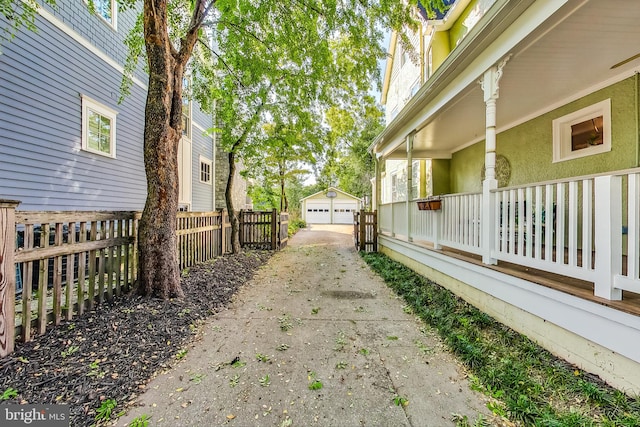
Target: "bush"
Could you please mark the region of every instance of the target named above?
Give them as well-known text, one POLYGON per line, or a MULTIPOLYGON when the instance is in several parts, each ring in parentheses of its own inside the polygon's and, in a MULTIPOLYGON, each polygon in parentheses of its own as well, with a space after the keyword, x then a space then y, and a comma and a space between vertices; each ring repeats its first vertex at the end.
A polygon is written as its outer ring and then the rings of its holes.
POLYGON ((302 228, 306 228, 306 221, 305 221, 301 219, 293 219, 292 221, 291 219, 288 225, 288 235, 291 236, 295 234, 298 230, 302 228))

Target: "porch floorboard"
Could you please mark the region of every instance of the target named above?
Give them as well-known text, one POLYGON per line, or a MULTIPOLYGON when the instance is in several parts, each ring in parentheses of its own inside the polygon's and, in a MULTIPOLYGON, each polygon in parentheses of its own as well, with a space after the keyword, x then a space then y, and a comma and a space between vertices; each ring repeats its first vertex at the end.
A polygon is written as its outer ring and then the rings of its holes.
POLYGON ((574 278, 502 261, 498 261, 498 265, 487 265, 482 262, 482 256, 447 247, 435 250, 429 242, 414 240, 412 243, 418 246, 441 253, 447 256, 516 277, 556 290, 634 315, 640 316, 640 295, 632 292, 623 291, 623 299, 619 301, 613 301, 597 297, 593 293, 595 283, 574 278))

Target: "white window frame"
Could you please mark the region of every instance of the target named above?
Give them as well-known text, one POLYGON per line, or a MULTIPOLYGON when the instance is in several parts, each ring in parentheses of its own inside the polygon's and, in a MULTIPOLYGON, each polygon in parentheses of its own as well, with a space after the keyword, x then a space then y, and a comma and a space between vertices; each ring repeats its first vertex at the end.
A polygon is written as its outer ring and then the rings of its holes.
POLYGON ((200 155, 199 158, 199 178, 201 183, 208 185, 212 185, 213 181, 213 165, 212 160, 200 155), (207 165, 209 168, 209 177, 208 181, 203 180, 202 177, 202 172, 203 174, 202 167, 203 165, 207 165))
POLYGON ((81 140, 82 150, 107 157, 116 158, 116 117, 118 113, 114 110, 86 96, 81 95, 82 101, 82 112, 81 116, 82 124, 82 133, 81 140), (88 135, 89 131, 89 125, 88 121, 89 117, 89 109, 111 120, 109 144, 110 151, 108 153, 89 147, 88 135))
POLYGON ((607 99, 556 119, 552 121, 553 131, 553 163, 570 160, 603 153, 611 151, 611 100, 607 99), (573 151, 572 150, 571 126, 594 118, 603 116, 603 144, 593 146, 573 151))
POLYGON ((102 15, 98 10, 96 6, 96 1, 103 1, 101 0, 92 0, 94 12, 96 16, 97 16, 101 19, 108 25, 117 31, 117 22, 118 4, 118 0, 109 0, 111 3, 111 20, 109 20, 102 15))

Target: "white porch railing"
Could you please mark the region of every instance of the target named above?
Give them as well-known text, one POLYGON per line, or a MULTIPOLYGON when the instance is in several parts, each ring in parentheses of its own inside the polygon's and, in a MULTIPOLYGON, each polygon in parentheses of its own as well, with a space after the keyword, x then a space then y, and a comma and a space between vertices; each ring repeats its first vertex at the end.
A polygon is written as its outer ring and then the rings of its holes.
POLYGON ((593 280, 593 257, 594 235, 593 222, 594 178, 580 180, 556 182, 540 185, 494 190, 493 195, 496 210, 494 243, 491 256, 496 259, 519 264, 542 270, 586 280, 593 280))
POLYGON ((490 255, 485 258, 513 263, 549 272, 594 282, 594 295, 609 299, 622 299, 622 291, 640 293, 640 171, 636 169, 609 175, 595 175, 492 190, 487 200, 480 194, 458 194, 442 196, 442 207, 440 211, 419 211, 415 202, 409 203, 411 218, 407 214, 407 202, 380 205, 380 230, 385 233, 433 243, 435 248, 446 246, 481 255, 490 255), (483 253, 481 214, 483 202, 493 203, 495 215, 492 220, 489 253, 483 253))
POLYGON ((469 194, 458 194, 442 196, 441 230, 439 244, 477 254, 481 254, 481 216, 482 194, 471 193, 469 194))
POLYGON ((411 236, 415 240, 419 240, 431 242, 437 245, 439 237, 436 232, 437 228, 437 223, 438 211, 419 211, 417 203, 413 202, 410 205, 412 218, 411 219, 411 236))
MULTIPOLYGON (((640 293, 640 172, 635 172, 612 178, 622 178, 613 180, 614 191, 622 193, 621 189, 627 188, 626 197, 622 196, 620 200, 610 208, 614 218, 620 214, 623 222, 622 235, 613 236, 612 243, 614 250, 611 255, 613 263, 613 289, 640 293), (625 262, 619 266, 617 248, 621 248, 625 262), (619 236, 621 245, 617 246, 619 236), (623 203, 626 202, 626 210, 623 203)), ((600 222, 599 213, 601 209, 596 209, 596 222, 599 226, 600 222)))

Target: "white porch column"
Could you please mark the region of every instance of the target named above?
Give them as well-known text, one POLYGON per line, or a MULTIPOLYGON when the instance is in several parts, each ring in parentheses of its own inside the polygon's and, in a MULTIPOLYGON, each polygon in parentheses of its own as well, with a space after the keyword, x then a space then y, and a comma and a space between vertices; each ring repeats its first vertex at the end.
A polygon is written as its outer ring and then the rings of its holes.
POLYGON ((497 65, 492 67, 484 73, 479 82, 484 93, 484 101, 486 105, 485 150, 485 179, 483 182, 483 194, 481 212, 482 216, 481 225, 481 234, 482 256, 483 263, 497 265, 497 260, 491 256, 495 239, 494 236, 497 231, 495 218, 496 212, 494 200, 495 194, 491 190, 497 189, 498 183, 495 176, 496 152, 496 106, 499 95, 499 81, 503 73, 503 69, 510 57, 510 54, 497 65))
POLYGON ((406 217, 407 231, 407 240, 410 242, 414 241, 411 235, 412 222, 411 201, 411 192, 413 184, 412 160, 413 142, 415 133, 413 132, 408 135, 406 139, 407 155, 407 184, 406 211, 407 219, 406 217))
MULTIPOLYGON (((376 154, 374 163, 375 167, 375 175, 373 192, 372 197, 372 210, 377 212, 378 216, 380 211, 379 206, 381 202, 381 167, 380 162, 385 161, 381 159, 378 154, 376 154)), ((376 232, 379 233, 380 231, 380 221, 378 217, 377 224, 377 228, 376 232)))
POLYGON ((594 240, 595 248, 595 271, 594 292, 595 296, 611 300, 622 300, 622 290, 614 288, 614 277, 623 273, 622 272, 622 181, 620 176, 601 176, 594 179, 595 202, 595 214, 594 223, 596 223, 594 240))

